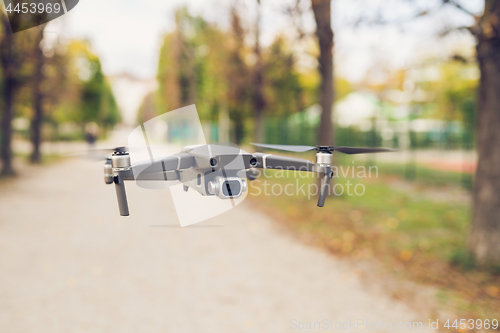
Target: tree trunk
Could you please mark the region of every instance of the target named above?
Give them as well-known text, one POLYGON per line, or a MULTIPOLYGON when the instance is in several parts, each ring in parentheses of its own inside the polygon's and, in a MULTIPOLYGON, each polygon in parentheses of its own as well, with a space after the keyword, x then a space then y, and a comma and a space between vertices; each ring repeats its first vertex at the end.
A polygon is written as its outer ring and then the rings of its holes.
POLYGON ((480 265, 500 265, 500 129, 500 11, 500 1, 486 0, 485 12, 479 25, 482 30, 478 35, 477 53, 481 75, 477 108, 477 137, 478 165, 475 180, 473 197, 474 202, 472 228, 469 240, 469 246, 471 251, 475 256, 480 265))
POLYGON ((255 124, 254 133, 254 141, 261 144, 264 140, 264 116, 265 100, 263 90, 263 70, 264 72, 260 43, 260 16, 261 18, 260 0, 257 0, 258 8, 255 30, 255 46, 254 51, 256 58, 256 62, 254 67, 253 90, 252 102, 254 111, 254 120, 255 124))
POLYGON ((240 144, 245 136, 245 126, 244 119, 246 110, 249 103, 249 97, 251 93, 248 88, 248 83, 251 79, 251 76, 247 69, 242 57, 242 51, 244 48, 245 32, 241 25, 241 19, 235 7, 231 8, 231 26, 234 45, 231 51, 228 61, 228 69, 226 79, 231 83, 228 88, 227 94, 229 115, 232 123, 232 131, 231 136, 236 144, 240 144))
POLYGON ((243 115, 239 112, 235 111, 234 114, 233 120, 234 124, 234 130, 233 134, 234 138, 234 142, 238 145, 242 143, 244 136, 244 119, 243 115))
POLYGON ((318 136, 318 145, 333 145, 334 141, 332 118, 332 107, 334 99, 333 74, 333 48, 334 44, 333 37, 334 37, 331 25, 331 0, 312 0, 312 7, 317 27, 316 34, 318 39, 320 50, 320 54, 318 59, 319 63, 319 71, 321 78, 320 102, 322 109, 321 119, 318 136))
POLYGON ((42 69, 45 59, 40 44, 43 38, 43 29, 40 29, 36 37, 34 53, 35 63, 35 70, 33 78, 33 107, 34 113, 31 124, 31 136, 32 146, 31 163, 41 163, 41 153, 40 149, 41 141, 41 130, 43 122, 43 94, 42 90, 43 78, 43 73, 42 69))
POLYGON ((14 169, 12 163, 13 156, 12 149, 12 130, 13 108, 14 101, 13 100, 14 89, 15 84, 14 80, 8 79, 4 79, 4 89, 3 93, 4 105, 3 113, 1 121, 1 134, 2 132, 0 152, 2 163, 2 168, 0 172, 0 176, 6 177, 10 177, 15 176, 14 169))
POLYGON ((0 126, 1 130, 0 151, 0 157, 2 161, 2 168, 0 172, 0 176, 11 177, 15 175, 12 163, 13 156, 12 151, 12 124, 13 114, 14 96, 17 84, 16 75, 16 60, 14 54, 14 34, 10 31, 10 27, 8 19, 6 15, 1 15, 4 35, 0 44, 0 55, 4 82, 3 91, 3 97, 4 103, 3 108, 3 112, 0 126))

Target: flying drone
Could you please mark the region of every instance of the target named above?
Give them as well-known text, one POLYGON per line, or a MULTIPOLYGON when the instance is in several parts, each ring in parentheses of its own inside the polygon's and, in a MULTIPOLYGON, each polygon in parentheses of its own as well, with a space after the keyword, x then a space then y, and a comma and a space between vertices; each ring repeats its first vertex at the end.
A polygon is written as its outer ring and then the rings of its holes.
POLYGON ((221 199, 232 199, 240 197, 242 193, 247 191, 247 182, 245 178, 253 181, 256 177, 256 169, 273 169, 314 172, 321 176, 321 186, 317 206, 324 207, 329 181, 333 177, 332 162, 332 153, 335 151, 347 154, 354 154, 388 152, 394 150, 385 148, 365 148, 322 146, 308 146, 261 144, 253 143, 252 145, 264 148, 294 152, 304 152, 316 150, 316 163, 303 159, 263 153, 249 153, 238 148, 215 144, 191 146, 184 147, 180 153, 149 161, 144 161, 131 164, 129 149, 125 147, 119 147, 111 149, 112 153, 111 157, 106 159, 104 166, 104 179, 106 184, 114 184, 121 216, 129 216, 129 212, 124 181, 180 181, 183 185, 185 191, 192 189, 204 196, 215 196, 221 199))

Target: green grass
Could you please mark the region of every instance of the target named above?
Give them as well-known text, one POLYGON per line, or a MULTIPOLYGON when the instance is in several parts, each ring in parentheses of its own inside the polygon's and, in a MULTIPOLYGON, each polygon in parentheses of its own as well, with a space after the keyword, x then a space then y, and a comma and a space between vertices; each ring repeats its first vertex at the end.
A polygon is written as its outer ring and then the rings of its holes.
MULTIPOLYGON (((58 154, 51 153, 49 154, 43 154, 41 164, 48 164, 59 161, 60 160, 64 158, 62 155, 58 154)), ((16 152, 14 155, 15 158, 19 158, 23 160, 23 162, 28 163, 30 163, 30 159, 31 153, 22 153, 16 152)))
MULTIPOLYGON (((336 162, 340 165, 349 165, 354 161, 356 165, 377 166, 380 175, 388 175, 397 176, 403 179, 414 182, 418 184, 429 186, 455 186, 464 188, 468 190, 472 189, 473 175, 463 172, 456 172, 432 169, 425 165, 418 163, 392 163, 380 161, 361 156, 345 155, 340 155, 336 155, 336 162)), ((314 156, 308 156, 312 158, 314 156)))
POLYGON ((436 170, 417 164, 412 167, 405 164, 400 164, 382 163, 380 162, 375 165, 377 165, 381 173, 387 175, 395 175, 410 181, 413 181, 419 184, 434 186, 456 186, 471 190, 472 186, 473 176, 467 173, 436 170))

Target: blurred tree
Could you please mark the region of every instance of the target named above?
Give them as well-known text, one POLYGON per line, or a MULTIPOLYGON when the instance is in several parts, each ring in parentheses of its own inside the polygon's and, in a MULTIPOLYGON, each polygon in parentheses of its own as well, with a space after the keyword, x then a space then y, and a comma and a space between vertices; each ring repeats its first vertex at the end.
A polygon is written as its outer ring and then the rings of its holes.
POLYGON ((200 29, 199 25, 204 25, 205 23, 202 18, 190 16, 186 8, 181 8, 175 14, 176 29, 172 33, 168 34, 164 37, 164 42, 160 52, 160 57, 158 71, 158 78, 160 86, 160 103, 166 111, 173 110, 183 106, 189 105, 194 103, 196 98, 197 69, 196 62, 196 36, 200 29))
MULTIPOLYGON (((174 31, 165 35, 158 67, 158 75, 159 87, 154 109, 162 113, 192 103, 194 98, 202 122, 219 122, 219 132, 223 133, 225 114, 228 114, 231 121, 231 140, 239 145, 247 135, 246 129, 253 123, 254 127, 253 140, 258 141, 265 141, 256 137, 264 135, 263 125, 257 125, 264 122, 265 116, 287 116, 302 109, 306 106, 316 103, 317 72, 297 72, 294 54, 288 47, 285 37, 279 37, 268 47, 264 47, 256 39, 250 47, 245 44, 249 36, 248 31, 244 28, 238 7, 232 6, 230 13, 231 24, 228 30, 223 30, 200 17, 192 16, 183 8, 176 13, 176 27, 174 31)), ((256 26, 254 32, 258 35, 260 29, 256 26)), ((222 139, 227 138, 221 134, 222 139)))
POLYGON ((44 79, 43 67, 45 63, 45 57, 43 53, 41 44, 44 33, 44 27, 34 29, 37 29, 35 37, 33 54, 34 66, 35 66, 32 81, 32 90, 33 110, 34 112, 31 123, 31 137, 33 149, 31 156, 31 163, 41 163, 41 153, 40 149, 41 141, 41 131, 44 111, 43 108, 43 102, 44 96, 42 86, 44 79))
POLYGON ((2 163, 2 168, 0 172, 0 176, 11 177, 15 175, 14 169, 12 163, 13 156, 12 147, 12 137, 13 131, 12 126, 12 122, 14 115, 14 107, 17 95, 22 84, 25 80, 27 70, 24 66, 27 60, 32 42, 32 34, 28 33, 20 34, 12 34, 8 17, 2 12, 0 15, 2 34, 0 41, 0 62, 3 81, 2 88, 3 112, 0 127, 1 140, 0 141, 0 156, 2 163))
POLYGON ((164 37, 163 44, 160 51, 157 77, 159 84, 158 97, 159 109, 165 112, 179 108, 181 106, 180 97, 179 71, 178 60, 180 50, 179 32, 176 32, 169 34, 164 37))
POLYGON ((261 10, 261 1, 257 0, 257 15, 255 23, 255 43, 254 47, 255 63, 253 67, 252 103, 254 116, 254 142, 264 142, 264 111, 266 103, 263 86, 264 76, 264 67, 260 42, 260 32, 261 10))
POLYGON ((2 68, 3 82, 2 88, 3 112, 1 122, 1 132, 0 151, 2 163, 2 168, 0 172, 0 176, 14 176, 15 174, 12 164, 12 149, 11 145, 12 135, 12 127, 14 96, 19 86, 18 72, 20 65, 16 55, 14 36, 10 31, 10 27, 8 17, 2 12, 1 16, 3 33, 0 46, 0 56, 2 68))
POLYGON ((66 114, 69 119, 79 124, 83 127, 86 123, 95 122, 105 129, 108 129, 117 124, 121 119, 117 104, 113 94, 109 83, 103 74, 100 59, 91 50, 89 43, 86 41, 73 41, 68 47, 69 56, 72 60, 69 70, 76 74, 77 78, 71 80, 78 92, 69 96, 75 99, 72 103, 75 107, 73 111, 66 114))
POLYGON ((230 83, 227 94, 229 115, 233 122, 234 130, 234 143, 239 144, 242 142, 245 132, 244 120, 250 94, 248 83, 250 80, 250 71, 245 62, 246 49, 244 42, 246 35, 245 31, 242 26, 241 18, 234 5, 231 9, 231 44, 229 52, 229 57, 226 75, 226 80, 230 83))
POLYGON ((88 42, 84 40, 74 40, 65 45, 57 42, 50 51, 50 55, 46 57, 43 69, 44 80, 42 84, 42 90, 45 108, 51 111, 44 115, 45 122, 52 125, 57 133, 61 124, 77 125, 80 130, 71 137, 67 137, 67 132, 61 139, 83 138, 86 124, 92 122, 97 123, 103 131, 107 131, 120 122, 121 116, 114 96, 109 83, 102 71, 100 60, 92 51, 88 42))
POLYGON ((334 100, 333 73, 334 69, 333 64, 333 56, 334 36, 331 25, 331 0, 311 0, 315 19, 317 27, 316 31, 320 52, 318 59, 319 63, 319 70, 321 77, 320 100, 320 104, 322 108, 321 119, 318 136, 318 145, 333 145, 333 136, 332 108, 334 100))
MULTIPOLYGON (((15 114, 15 109, 22 109, 23 106, 32 105, 35 110, 31 128, 32 140, 35 144, 31 161, 37 161, 39 157, 40 129, 42 120, 42 96, 41 91, 43 72, 42 72, 44 56, 40 48, 40 43, 43 37, 44 26, 33 28, 18 34, 13 34, 9 24, 20 26, 29 22, 22 22, 21 15, 10 18, 10 20, 21 20, 17 22, 10 22, 6 15, 2 14, 2 31, 0 56, 2 65, 3 81, 3 90, 4 112, 2 118, 2 125, 1 156, 3 164, 1 174, 5 176, 15 175, 12 166, 12 121, 15 114), (31 88, 30 93, 21 93, 26 87, 29 78, 31 88)), ((31 19, 41 23, 46 18, 46 13, 40 13, 31 19)))
POLYGON ((223 32, 214 25, 207 22, 202 18, 190 15, 184 7, 176 12, 176 29, 164 37, 163 45, 161 49, 157 75, 159 83, 159 87, 156 101, 158 105, 157 110, 161 113, 191 104, 196 103, 198 111, 202 120, 216 121, 220 110, 225 102, 225 95, 227 88, 225 77, 228 55, 226 41, 229 37, 227 33, 223 32))
POLYGON ((287 47, 284 37, 278 37, 271 45, 266 53, 264 62, 265 80, 265 97, 267 101, 265 111, 266 115, 290 116, 290 115, 303 110, 305 106, 304 97, 305 90, 301 82, 301 74, 296 71, 295 64, 295 58, 293 54, 287 47))
POLYGON ((155 104, 155 93, 153 92, 154 93, 150 93, 145 96, 137 113, 137 120, 136 120, 138 124, 142 124, 153 118, 157 115, 156 105, 155 104))
POLYGON ((41 159, 40 145, 42 140, 42 124, 50 123, 55 126, 60 123, 67 122, 80 123, 82 129, 85 122, 96 121, 105 128, 112 126, 120 120, 120 115, 110 87, 103 75, 98 57, 93 54, 85 41, 73 41, 66 46, 58 40, 49 47, 43 47, 44 26, 37 27, 15 34, 11 34, 9 22, 6 16, 2 14, 1 21, 0 49, 1 71, 0 86, 2 90, 1 99, 3 103, 0 136, 0 148, 2 163, 2 176, 14 176, 12 164, 12 137, 13 133, 12 122, 14 116, 31 119, 30 134, 33 150, 30 159, 37 164, 41 159))
MULTIPOLYGON (((483 265, 500 265, 500 216, 500 157, 500 153, 492 147, 500 146, 500 133, 498 129, 500 121, 500 0, 485 0, 483 13, 475 13, 471 11, 458 0, 436 0, 432 5, 436 8, 451 6, 472 17, 474 22, 473 26, 465 27, 461 26, 448 30, 444 33, 454 30, 467 30, 476 38, 476 54, 479 65, 480 73, 479 89, 477 101, 476 121, 478 162, 474 185, 473 204, 474 202, 472 227, 469 239, 469 248, 479 263, 483 265)), ((416 17, 421 17, 435 11, 431 9, 418 10, 416 17)), ((418 1, 411 1, 415 4, 420 5, 418 1)), ((380 17, 376 17, 376 21, 380 21, 380 17)))
MULTIPOLYGON (((79 80, 78 75, 72 69, 70 65, 72 60, 65 44, 59 38, 57 41, 46 50, 44 52, 45 62, 42 68, 43 78, 41 86, 41 90, 43 97, 43 121, 41 126, 45 125, 50 126, 53 131, 52 139, 58 140, 56 131, 58 127, 62 122, 58 122, 57 113, 62 110, 66 113, 71 110, 68 106, 67 101, 74 99, 75 95, 80 96, 72 91, 79 88, 72 83, 79 80)), ((78 104, 75 100, 73 108, 78 109, 78 104)), ((42 135, 42 139, 46 139, 42 135)), ((37 144, 33 142, 33 145, 37 144)))
MULTIPOLYGON (((33 42, 31 50, 27 50, 29 55, 28 60, 31 66, 29 87, 24 99, 30 101, 33 112, 31 116, 30 137, 32 144, 32 152, 30 159, 32 163, 40 163, 42 157, 40 148, 42 139, 42 128, 45 115, 45 104, 49 103, 49 100, 54 104, 60 96, 62 90, 58 86, 63 86, 63 80, 61 80, 65 72, 63 68, 59 68, 59 71, 55 71, 56 75, 47 75, 49 71, 49 66, 53 66, 61 57, 53 51, 53 56, 49 58, 44 54, 43 49, 42 42, 46 25, 45 24, 31 29, 23 34, 33 34, 33 42)), ((45 21, 47 13, 40 13, 36 19, 45 21)), ((57 43, 52 47, 57 47, 57 43)))
MULTIPOLYGON (((467 142, 472 144, 472 138, 475 122, 475 105, 477 93, 479 71, 476 63, 465 63, 461 61, 453 61, 440 64, 437 68, 440 74, 438 79, 427 83, 423 88, 426 94, 431 97, 428 101, 431 105, 427 109, 432 109, 431 116, 449 123, 455 121, 460 121, 464 126, 465 136, 469 139, 467 142)), ((451 142, 446 137, 448 146, 451 142)))
POLYGON ((202 121, 217 121, 220 115, 227 111, 233 123, 233 135, 235 142, 239 143, 243 139, 246 116, 245 110, 249 100, 250 86, 250 70, 243 59, 247 53, 243 43, 245 33, 241 26, 238 14, 233 7, 231 14, 231 32, 225 32, 201 18, 191 16, 184 7, 176 12, 176 27, 174 31, 166 35, 161 49, 158 70, 159 92, 157 96, 157 110, 167 111, 191 104, 196 103, 198 112, 202 121))
POLYGON ((500 152, 498 148, 500 144, 500 93, 500 0, 486 0, 483 15, 476 20, 477 24, 470 29, 475 35, 477 40, 477 54, 481 75, 477 108, 477 138, 478 164, 474 187, 474 203, 472 227, 470 238, 470 248, 480 263, 500 265, 500 152))

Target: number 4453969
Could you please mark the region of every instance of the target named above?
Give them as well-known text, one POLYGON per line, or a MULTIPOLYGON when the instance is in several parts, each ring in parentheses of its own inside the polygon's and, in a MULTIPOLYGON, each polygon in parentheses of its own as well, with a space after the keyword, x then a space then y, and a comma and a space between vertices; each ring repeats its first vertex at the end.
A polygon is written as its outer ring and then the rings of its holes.
POLYGON ((41 3, 17 3, 13 9, 11 4, 9 4, 6 9, 9 14, 13 12, 18 13, 25 13, 23 14, 29 13, 33 14, 37 13, 41 14, 42 13, 47 13, 49 14, 53 12, 58 14, 61 10, 61 6, 58 2, 54 4, 50 3, 45 4, 41 3))
POLYGON ((472 319, 467 320, 465 319, 459 319, 461 320, 456 319, 453 323, 450 324, 450 319, 448 319, 444 325, 444 327, 450 329, 452 328, 464 330, 467 329, 482 329, 480 328, 489 329, 497 329, 499 326, 499 321, 496 319, 491 320, 487 319, 483 320, 479 319, 476 320, 472 319))

